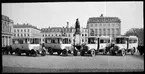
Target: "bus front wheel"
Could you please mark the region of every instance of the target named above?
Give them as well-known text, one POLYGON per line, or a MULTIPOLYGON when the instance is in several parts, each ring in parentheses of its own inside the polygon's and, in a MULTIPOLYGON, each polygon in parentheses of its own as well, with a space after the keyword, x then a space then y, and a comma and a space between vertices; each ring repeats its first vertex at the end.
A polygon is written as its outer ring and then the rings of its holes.
POLYGON ((95 49, 91 49, 91 56, 94 57, 95 55, 95 49))
POLYGON ((134 47, 131 51, 131 55, 134 55, 135 51, 135 49, 134 47))
POLYGON ((66 49, 65 48, 62 52, 63 55, 66 56, 68 55, 68 53, 66 49))

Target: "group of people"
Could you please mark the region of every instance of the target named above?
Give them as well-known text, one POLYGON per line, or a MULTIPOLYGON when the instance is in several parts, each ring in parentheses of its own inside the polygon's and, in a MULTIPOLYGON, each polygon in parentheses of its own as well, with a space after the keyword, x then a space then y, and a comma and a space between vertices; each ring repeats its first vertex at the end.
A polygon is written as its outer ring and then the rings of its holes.
POLYGON ((12 54, 11 50, 12 52, 12 46, 10 45, 5 45, 7 46, 3 46, 2 49, 2 54, 12 54))

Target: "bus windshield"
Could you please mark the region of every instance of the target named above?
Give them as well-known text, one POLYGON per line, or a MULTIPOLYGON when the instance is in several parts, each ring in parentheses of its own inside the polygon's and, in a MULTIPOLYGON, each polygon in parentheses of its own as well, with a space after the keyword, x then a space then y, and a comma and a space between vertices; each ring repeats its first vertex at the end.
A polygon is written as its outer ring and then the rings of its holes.
POLYGON ((94 38, 88 38, 88 44, 95 44, 96 43, 96 39, 94 38))
POLYGON ((31 44, 39 44, 40 43, 40 39, 38 38, 33 38, 29 39, 13 39, 13 44, 28 44, 26 43, 31 44))
POLYGON ((109 43, 111 41, 108 39, 100 39, 100 43, 109 43))
POLYGON ((124 38, 116 38, 116 43, 119 44, 125 44, 126 43, 126 39, 124 38))

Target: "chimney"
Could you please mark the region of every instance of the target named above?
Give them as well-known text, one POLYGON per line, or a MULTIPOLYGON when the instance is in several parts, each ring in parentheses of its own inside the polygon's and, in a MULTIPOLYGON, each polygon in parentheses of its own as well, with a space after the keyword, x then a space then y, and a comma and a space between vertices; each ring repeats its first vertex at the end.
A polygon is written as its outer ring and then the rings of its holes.
POLYGON ((103 17, 103 15, 102 13, 100 17, 103 17))
POLYGON ((69 28, 69 22, 67 22, 67 26, 65 27, 69 28))

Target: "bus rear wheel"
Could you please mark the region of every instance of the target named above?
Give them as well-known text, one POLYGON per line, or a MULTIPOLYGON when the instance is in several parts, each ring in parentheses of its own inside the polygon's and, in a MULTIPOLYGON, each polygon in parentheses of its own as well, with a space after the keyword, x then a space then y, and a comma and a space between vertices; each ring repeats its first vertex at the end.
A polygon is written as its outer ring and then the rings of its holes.
POLYGON ((80 51, 80 55, 83 56, 84 56, 85 52, 86 51, 81 50, 83 51, 80 51))
POLYGON ((77 56, 78 51, 74 49, 73 51, 73 55, 76 56, 77 56))
POLYGON ((21 52, 17 47, 16 51, 16 55, 20 56, 21 54, 21 52))
POLYGON ((51 48, 49 48, 48 51, 50 55, 53 55, 53 49, 51 48))

